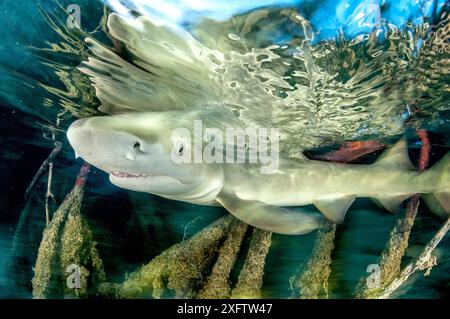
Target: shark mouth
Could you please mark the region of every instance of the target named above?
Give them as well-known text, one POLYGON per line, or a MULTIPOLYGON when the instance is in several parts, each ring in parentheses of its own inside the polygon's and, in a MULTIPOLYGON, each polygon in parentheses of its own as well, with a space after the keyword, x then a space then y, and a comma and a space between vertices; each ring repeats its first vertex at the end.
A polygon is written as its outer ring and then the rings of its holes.
POLYGON ((123 172, 112 172, 111 175, 121 178, 137 178, 154 177, 163 176, 165 175, 157 174, 134 174, 123 172))
POLYGON ((138 182, 139 180, 146 179, 150 179, 161 182, 162 181, 166 181, 176 182, 180 184, 186 184, 177 178, 166 175, 155 173, 149 173, 135 174, 124 172, 112 172, 111 171, 110 176, 111 179, 120 180, 124 181, 127 180, 130 182, 134 181, 138 182))

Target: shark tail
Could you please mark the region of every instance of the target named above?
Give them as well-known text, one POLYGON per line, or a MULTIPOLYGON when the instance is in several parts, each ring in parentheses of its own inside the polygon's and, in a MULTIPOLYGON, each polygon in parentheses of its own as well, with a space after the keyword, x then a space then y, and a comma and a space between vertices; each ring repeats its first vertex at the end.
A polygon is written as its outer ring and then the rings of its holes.
POLYGON ((450 153, 447 153, 439 162, 430 169, 424 173, 424 178, 427 178, 436 183, 436 191, 430 194, 424 194, 423 198, 425 202, 431 211, 439 216, 446 217, 450 216, 450 153))

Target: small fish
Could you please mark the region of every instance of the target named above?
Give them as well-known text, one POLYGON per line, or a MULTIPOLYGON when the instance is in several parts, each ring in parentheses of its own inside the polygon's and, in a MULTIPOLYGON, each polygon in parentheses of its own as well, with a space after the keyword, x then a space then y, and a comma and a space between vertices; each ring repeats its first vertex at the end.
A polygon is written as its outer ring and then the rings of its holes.
POLYGON ((345 142, 338 150, 318 155, 311 155, 312 159, 334 162, 339 163, 348 163, 353 161, 363 156, 385 148, 386 145, 376 141, 353 141, 349 142, 345 142))

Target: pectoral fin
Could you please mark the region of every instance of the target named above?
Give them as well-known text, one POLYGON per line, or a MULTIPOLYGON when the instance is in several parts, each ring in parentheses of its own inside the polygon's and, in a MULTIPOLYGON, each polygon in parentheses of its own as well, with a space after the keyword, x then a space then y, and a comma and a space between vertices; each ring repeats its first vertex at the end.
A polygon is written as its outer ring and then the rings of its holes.
POLYGON ((354 201, 356 196, 350 194, 349 196, 345 196, 337 198, 320 200, 313 203, 320 212, 328 219, 336 223, 342 223, 345 217, 347 211, 354 201))
POLYGON ((257 228, 280 234, 293 235, 298 235, 310 232, 323 226, 324 220, 321 215, 305 209, 301 211, 295 211, 275 206, 270 205, 257 201, 251 201, 243 200, 233 194, 222 192, 216 199, 224 208, 237 218, 246 223, 257 228))

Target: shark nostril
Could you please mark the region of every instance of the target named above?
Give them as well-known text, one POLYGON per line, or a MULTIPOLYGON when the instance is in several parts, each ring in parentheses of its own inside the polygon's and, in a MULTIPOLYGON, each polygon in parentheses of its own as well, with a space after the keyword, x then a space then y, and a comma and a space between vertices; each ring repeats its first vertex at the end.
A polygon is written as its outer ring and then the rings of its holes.
POLYGON ((131 151, 129 150, 126 152, 125 157, 129 160, 133 161, 136 160, 136 156, 141 153, 143 153, 142 149, 141 148, 141 143, 138 141, 136 141, 133 146, 133 148, 131 151))
POLYGON ((137 154, 143 154, 145 153, 144 149, 144 145, 138 140, 134 143, 133 147, 134 153, 137 154))

